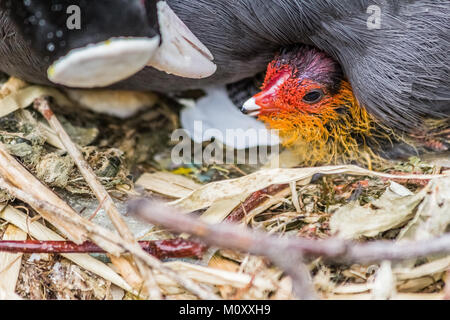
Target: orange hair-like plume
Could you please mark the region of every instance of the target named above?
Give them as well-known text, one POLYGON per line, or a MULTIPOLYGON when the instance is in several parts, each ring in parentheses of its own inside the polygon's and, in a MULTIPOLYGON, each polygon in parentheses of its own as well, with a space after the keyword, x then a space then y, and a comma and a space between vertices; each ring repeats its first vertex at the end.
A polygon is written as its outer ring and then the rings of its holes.
MULTIPOLYGON (((282 99, 274 102, 282 105, 277 106, 278 112, 274 113, 263 113, 258 117, 272 129, 278 130, 284 146, 291 148, 298 154, 302 161, 309 164, 324 163, 335 163, 339 161, 346 161, 359 159, 364 151, 368 151, 372 154, 366 142, 373 139, 372 134, 375 123, 373 119, 364 108, 361 108, 352 91, 351 85, 346 81, 342 81, 341 87, 338 93, 322 100, 314 113, 309 110, 297 110, 293 112, 292 108, 286 108, 286 101, 282 99)), ((291 100, 293 96, 285 98, 291 100)))

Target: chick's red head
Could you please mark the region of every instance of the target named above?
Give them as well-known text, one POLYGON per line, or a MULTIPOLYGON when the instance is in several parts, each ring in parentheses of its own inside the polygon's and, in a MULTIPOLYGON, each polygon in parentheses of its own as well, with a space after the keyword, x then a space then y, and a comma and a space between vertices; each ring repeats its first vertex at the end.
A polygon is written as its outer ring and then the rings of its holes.
POLYGON ((309 46, 302 46, 285 49, 279 54, 275 58, 269 65, 261 92, 254 96, 254 102, 258 107, 258 115, 267 115, 285 112, 320 113, 326 106, 330 102, 330 98, 338 92, 343 76, 340 65, 325 53, 309 46))
POLYGON ((352 92, 351 87, 344 77, 340 65, 327 54, 313 47, 307 46, 295 46, 281 51, 268 66, 265 80, 260 92, 247 101, 242 108, 243 112, 256 117, 266 123, 269 128, 277 130, 285 146, 300 145, 308 145, 308 152, 312 154, 311 158, 314 163, 327 154, 336 154, 342 149, 347 150, 357 147, 357 142, 354 136, 369 131, 371 121, 365 110, 360 108, 352 92))

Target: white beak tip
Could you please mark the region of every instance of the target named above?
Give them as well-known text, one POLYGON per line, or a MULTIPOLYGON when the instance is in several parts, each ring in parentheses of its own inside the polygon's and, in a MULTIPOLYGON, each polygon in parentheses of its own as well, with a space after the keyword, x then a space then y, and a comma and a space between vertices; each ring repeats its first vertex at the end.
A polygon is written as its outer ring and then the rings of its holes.
POLYGON ((256 104, 256 101, 253 97, 251 98, 245 102, 241 109, 241 111, 245 114, 252 116, 258 116, 260 112, 261 107, 260 106, 256 104))

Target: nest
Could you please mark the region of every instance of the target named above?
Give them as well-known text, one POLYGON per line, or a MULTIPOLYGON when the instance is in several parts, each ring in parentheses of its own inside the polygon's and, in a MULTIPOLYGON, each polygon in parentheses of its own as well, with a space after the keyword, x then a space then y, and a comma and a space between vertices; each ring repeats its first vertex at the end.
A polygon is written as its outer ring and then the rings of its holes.
MULTIPOLYGON (((388 239, 394 245, 401 240, 417 241, 437 237, 448 231, 450 206, 450 179, 444 162, 414 158, 401 162, 385 161, 372 171, 353 166, 281 169, 233 164, 176 165, 169 159, 173 145, 169 134, 178 127, 178 104, 166 98, 160 98, 125 121, 82 109, 62 93, 52 89, 26 85, 12 78, 2 88, 3 106, 0 121, 0 141, 5 152, 0 157, 15 170, 3 167, 0 200, 3 210, 0 214, 0 237, 4 240, 54 240, 93 241, 107 252, 90 255, 84 252, 79 259, 70 254, 25 253, 0 253, 0 297, 32 299, 205 299, 215 297, 226 299, 291 299, 300 297, 297 289, 302 285, 293 281, 286 261, 275 261, 269 247, 267 255, 225 247, 204 252, 199 259, 168 259, 162 261, 142 255, 123 229, 117 234, 109 234, 122 221, 134 239, 151 241, 173 239, 180 236, 189 240, 189 235, 167 230, 162 226, 148 224, 127 213, 127 201, 138 198, 150 198, 181 212, 189 212, 201 221, 216 225, 223 221, 243 224, 256 231, 281 238, 321 240, 336 236, 362 244, 388 239), (103 190, 93 188, 94 183, 78 167, 79 161, 54 129, 50 120, 29 106, 37 97, 52 96, 51 108, 62 127, 77 148, 103 190), (38 184, 43 193, 32 193, 38 184), (106 199, 106 191, 111 197, 111 207, 106 199)), ((394 298, 441 298, 448 294, 448 270, 450 263, 448 255, 432 253, 419 258, 365 263, 331 260, 326 257, 307 257, 301 263, 311 280, 309 285, 315 297, 327 299, 394 298)), ((293 162, 287 151, 282 158, 285 163, 293 162)))

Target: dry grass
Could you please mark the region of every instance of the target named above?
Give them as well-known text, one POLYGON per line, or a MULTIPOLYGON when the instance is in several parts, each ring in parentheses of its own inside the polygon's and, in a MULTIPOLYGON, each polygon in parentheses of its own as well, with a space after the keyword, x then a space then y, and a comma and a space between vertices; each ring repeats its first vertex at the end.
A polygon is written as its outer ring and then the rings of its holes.
MULTIPOLYGON (((240 205, 246 213, 244 223, 253 229, 262 230, 270 234, 317 239, 327 238, 337 231, 339 213, 353 207, 357 216, 372 213, 377 215, 386 203, 383 197, 390 195, 389 201, 403 200, 407 203, 403 218, 390 224, 375 224, 369 231, 357 232, 349 236, 364 241, 379 239, 421 239, 443 234, 450 223, 448 216, 450 198, 448 192, 436 191, 428 180, 377 175, 364 171, 347 173, 348 169, 328 172, 317 178, 317 170, 312 169, 300 180, 300 174, 288 181, 281 181, 280 173, 265 181, 288 183, 287 188, 267 196, 255 206, 243 207, 247 198, 259 188, 251 189, 245 177, 261 168, 235 165, 193 165, 176 166, 170 162, 170 133, 178 126, 177 109, 163 99, 126 121, 85 111, 62 101, 57 97, 55 102, 61 106, 54 110, 64 129, 77 144, 88 164, 110 195, 119 212, 124 213, 127 200, 143 196, 176 204, 187 211, 196 210, 204 221, 217 224, 240 205), (232 185, 234 193, 226 197, 226 181, 231 184, 231 179, 239 179, 232 185), (225 182, 221 189, 209 188, 217 181, 225 182), (441 211, 435 205, 436 201, 445 204, 441 211), (192 193, 206 192, 197 198, 192 198, 192 193)), ((74 159, 66 152, 53 131, 39 114, 31 109, 11 108, 11 101, 6 101, 11 111, 0 118, 0 142, 35 177, 83 217, 91 217, 94 211, 98 211, 92 222, 101 227, 113 228, 103 210, 97 210, 99 202, 75 165, 74 159)), ((388 298, 427 299, 442 299, 444 292, 446 271, 450 266, 449 257, 430 257, 430 258, 389 265, 356 265, 331 264, 319 259, 306 262, 319 297, 333 299, 388 298), (380 283, 391 288, 388 292, 380 292, 380 283)), ((87 270, 75 261, 60 255, 33 254, 22 256, 14 293, 1 286, 2 272, 0 268, 0 296, 31 299, 137 299, 138 293, 125 284, 118 286, 126 277, 107 255, 96 254, 95 259, 117 275, 115 285, 103 276, 87 270)), ((203 284, 207 293, 226 299, 293 299, 291 279, 265 258, 229 250, 220 249, 206 254, 200 265, 189 260, 165 262, 164 267, 174 271, 195 284, 203 284)), ((7 192, 1 191, 0 202, 16 208, 25 218, 24 232, 31 238, 36 238, 31 224, 37 223, 61 235, 61 229, 44 221, 28 202, 15 199, 7 192)), ((384 163, 377 171, 399 175, 416 174, 440 174, 446 169, 441 166, 412 157, 409 161, 384 163)), ((198 298, 195 294, 162 270, 152 269, 154 281, 164 298, 171 299, 198 298)), ((176 236, 158 227, 145 225, 124 215, 125 221, 136 239, 166 239, 176 236)), ((31 90, 24 84, 11 83, 2 92, 2 97, 36 94, 36 88, 31 90)), ((5 237, 5 231, 16 223, 2 216, 0 220, 0 237, 5 237)), ((264 188, 265 184, 258 180, 257 186, 264 188)), ((358 226, 354 218, 354 230, 358 226)), ((22 98, 24 105, 29 100, 22 98)))

